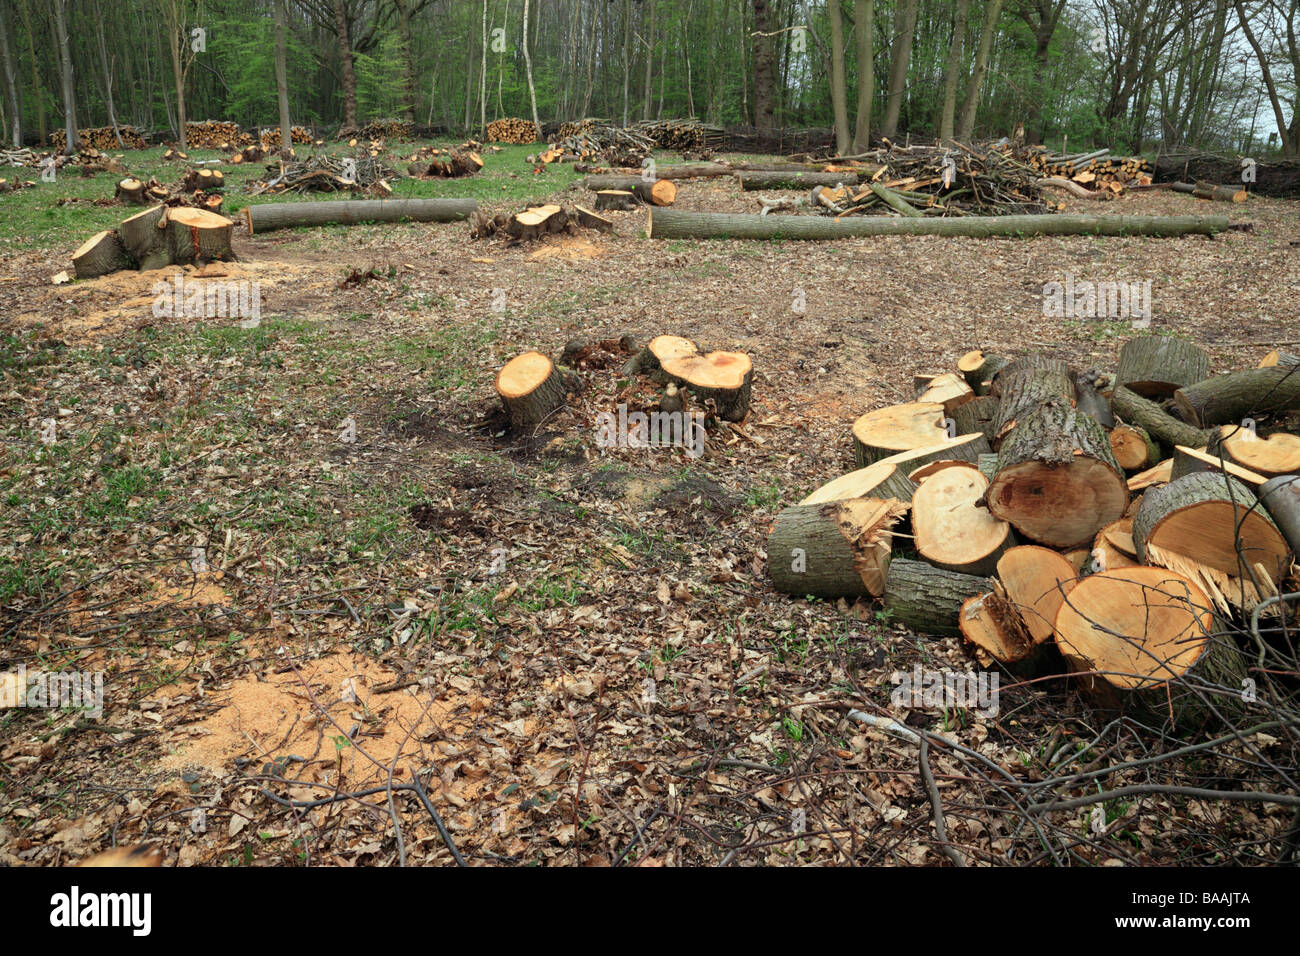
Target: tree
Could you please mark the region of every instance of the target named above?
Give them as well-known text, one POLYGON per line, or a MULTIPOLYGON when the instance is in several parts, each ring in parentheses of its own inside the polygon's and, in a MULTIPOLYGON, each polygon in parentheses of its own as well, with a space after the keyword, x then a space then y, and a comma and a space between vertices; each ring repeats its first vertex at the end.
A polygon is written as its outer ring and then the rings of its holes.
POLYGON ((538 115, 530 52, 528 39, 529 17, 529 0, 524 0, 523 9, 523 33, 522 42, 526 68, 526 74, 531 106, 533 123, 540 133, 540 126, 538 115))
POLYGON ((1043 122, 1043 102, 1046 91, 1045 77, 1049 60, 1048 56, 1051 40, 1066 6, 1067 0, 1022 0, 1016 5, 1015 12, 1026 24, 1034 34, 1033 83, 1028 115, 1025 122, 1028 143, 1034 144, 1041 143, 1044 135, 1043 122))
POLYGON ((761 128, 772 128, 775 124, 774 99, 774 82, 772 28, 768 0, 752 0, 754 19, 754 42, 753 47, 754 69, 754 125, 761 128))
POLYGON ((954 15, 954 23, 945 72, 944 90, 938 136, 940 140, 953 139, 956 95, 966 33, 969 8, 969 0, 958 0, 954 15))
POLYGON ((975 121, 993 38, 1004 0, 987 0, 984 23, 956 130, 956 138, 960 140, 969 139, 974 131, 975 121))
POLYGON ((176 117, 178 146, 183 152, 187 147, 186 81, 197 51, 185 39, 186 11, 184 0, 157 0, 168 42, 177 106, 176 117))
POLYGON ((858 93, 856 125, 852 147, 856 153, 869 149, 869 130, 874 88, 873 53, 872 49, 874 0, 855 0, 855 26, 857 34, 858 68, 858 93))
POLYGON ((22 101, 21 88, 14 56, 10 46, 10 35, 8 3, 4 0, 0 0, 0 62, 3 66, 10 119, 10 131, 14 149, 22 147, 22 101))
POLYGON ((333 0, 332 11, 339 53, 343 107, 343 125, 349 127, 358 126, 357 115, 356 80, 353 55, 345 0, 333 0))
POLYGON ((80 147, 76 118, 75 80, 66 21, 66 9, 68 0, 50 0, 53 13, 58 47, 58 65, 65 120, 65 154, 74 155, 80 147))
POLYGON ((274 0, 275 66, 275 74, 279 113, 280 137, 280 155, 287 158, 291 149, 292 141, 292 128, 289 109, 288 94, 285 10, 284 0, 274 0))
MULTIPOLYGON (((1300 155, 1300 97, 1292 100, 1293 117, 1289 125, 1287 121, 1268 57, 1259 40, 1252 29, 1242 0, 1234 0, 1234 6, 1244 33, 1258 63, 1278 128, 1284 157, 1300 155)), ((1297 3, 1292 0, 1286 20, 1286 24, 1294 83, 1300 87, 1300 47, 1296 40, 1297 3)))
POLYGON ((844 57, 845 57, 842 12, 840 6, 841 0, 828 0, 827 5, 830 19, 831 35, 831 90, 837 151, 841 155, 847 155, 851 147, 851 139, 847 111, 847 100, 844 57))
POLYGON ((883 137, 892 138, 896 135, 904 94, 906 90, 909 65, 919 7, 919 0, 900 0, 892 49, 886 112, 881 132, 883 137))

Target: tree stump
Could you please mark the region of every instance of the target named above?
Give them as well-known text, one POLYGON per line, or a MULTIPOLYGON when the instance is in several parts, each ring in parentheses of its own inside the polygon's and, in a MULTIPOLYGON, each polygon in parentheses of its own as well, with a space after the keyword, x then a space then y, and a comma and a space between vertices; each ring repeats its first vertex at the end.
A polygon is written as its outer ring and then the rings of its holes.
POLYGON ((602 232, 611 232, 614 225, 612 220, 599 215, 595 212, 577 204, 575 210, 579 225, 602 232))
POLYGON ((118 231, 126 250, 136 261, 141 270, 158 269, 170 264, 171 260, 165 228, 166 223, 167 207, 158 205, 135 214, 122 222, 118 231))
POLYGON ((878 596, 883 593, 892 545, 891 529, 906 511, 906 505, 893 500, 855 498, 833 502, 792 506, 778 515, 768 540, 768 567, 773 586, 784 593, 799 596, 810 595, 833 599, 878 596))
POLYGON ((750 405, 752 382, 752 363, 746 353, 715 351, 706 355, 692 354, 672 356, 661 360, 660 367, 665 376, 674 384, 687 386, 698 403, 713 402, 721 419, 732 422, 742 422, 746 416, 750 405))
POLYGON ((1140 396, 1152 399, 1169 398, 1179 388, 1203 381, 1209 373, 1209 355, 1197 346, 1183 339, 1170 336, 1140 336, 1129 339, 1121 349, 1115 380, 1115 386, 1123 386, 1140 396))
POLYGON ((629 210, 635 207, 635 197, 631 191, 606 189, 595 192, 595 210, 629 210))
POLYGON ((145 183, 133 177, 127 177, 118 182, 115 191, 115 199, 128 204, 137 205, 143 204, 146 200, 145 183))
POLYGON ((514 358, 499 371, 496 380, 496 390, 501 399, 512 426, 517 429, 535 426, 545 421, 564 404, 566 395, 562 376, 549 358, 539 352, 531 351, 514 358))
POLYGON ((134 263, 127 253, 115 231, 101 231, 88 239, 73 253, 72 260, 76 277, 80 279, 91 278, 134 267, 134 263))
POLYGON ((205 210, 186 207, 177 207, 170 210, 167 217, 166 227, 171 263, 185 264, 203 260, 231 260, 235 258, 231 245, 233 222, 225 217, 205 210))
POLYGON ((628 375, 645 374, 662 383, 666 383, 667 379, 661 371, 663 361, 682 356, 697 355, 699 350, 691 340, 682 337, 670 335, 660 335, 653 338, 644 348, 625 364, 624 373, 628 375))

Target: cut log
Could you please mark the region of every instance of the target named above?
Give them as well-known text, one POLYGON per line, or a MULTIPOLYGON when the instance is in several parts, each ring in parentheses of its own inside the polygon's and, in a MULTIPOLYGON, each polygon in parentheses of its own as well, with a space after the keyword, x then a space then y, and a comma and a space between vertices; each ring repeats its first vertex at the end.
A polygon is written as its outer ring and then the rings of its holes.
POLYGON ((1157 404, 1124 387, 1116 387, 1110 397, 1111 406, 1116 415, 1128 424, 1140 427, 1152 437, 1161 442, 1166 453, 1171 452, 1174 446, 1204 447, 1209 439, 1209 433, 1205 430, 1185 423, 1168 414, 1157 404))
MULTIPOLYGON (((923 403, 937 403, 943 405, 945 416, 952 416, 955 410, 975 397, 973 390, 962 377, 954 373, 947 373, 931 377, 917 395, 915 401, 923 403)), ((964 429, 969 431, 974 429, 964 429)))
POLYGON ((982 503, 989 483, 977 468, 949 467, 927 477, 919 484, 912 498, 912 525, 917 553, 933 565, 951 571, 984 576, 993 573, 999 557, 1005 549, 1014 543, 1009 524, 991 516, 982 503))
POLYGON ((171 257, 165 229, 168 207, 158 205, 133 215, 121 223, 118 231, 126 250, 136 261, 141 271, 161 268, 171 263, 171 257))
POLYGON ((820 186, 856 185, 859 181, 859 174, 846 172, 814 172, 810 171, 760 172, 744 172, 737 177, 742 191, 808 189, 813 186, 820 186))
POLYGON ((963 603, 968 599, 991 591, 994 585, 991 578, 962 574, 934 567, 926 562, 895 558, 890 562, 883 599, 885 610, 891 621, 901 623, 913 629, 937 635, 956 635, 960 633, 960 614, 963 603))
POLYGON ((1158 447, 1144 430, 1137 426, 1125 425, 1121 424, 1114 427, 1110 432, 1108 437, 1111 448, 1119 465, 1127 471, 1137 471, 1145 469, 1160 459, 1160 452, 1158 447))
POLYGON ((877 463, 849 473, 823 485, 798 503, 805 506, 849 499, 870 497, 883 500, 891 498, 910 503, 916 485, 895 464, 877 463))
POLYGON ((1199 473, 1226 473, 1252 487, 1259 487, 1267 480, 1266 476, 1243 467, 1204 448, 1195 449, 1184 446, 1175 446, 1170 473, 1170 482, 1190 474, 1199 473))
POLYGON ((629 190, 606 190, 598 190, 595 194, 595 206, 597 210, 629 210, 634 208, 636 196, 629 190))
POLYGON ((166 222, 167 240, 171 263, 185 264, 203 260, 209 261, 218 260, 228 261, 235 258, 231 245, 233 222, 225 217, 200 209, 185 207, 177 207, 170 210, 166 222))
POLYGON ((940 459, 922 465, 909 472, 907 476, 917 486, 927 478, 948 468, 965 468, 982 474, 977 463, 958 459, 940 459))
POLYGON ((976 661, 983 667, 993 667, 996 663, 1005 665, 1019 675, 1025 675, 1025 663, 1035 656, 1039 646, 1032 638, 1020 613, 999 582, 994 581, 992 592, 965 599, 959 612, 959 629, 966 641, 974 646, 976 661))
POLYGON ((532 207, 511 217, 505 228, 506 233, 517 240, 528 241, 539 239, 544 235, 556 233, 564 230, 568 222, 568 214, 560 205, 548 204, 542 206, 532 207))
POLYGON ((1176 406, 1184 419, 1203 427, 1240 422, 1245 418, 1300 408, 1300 367, 1275 366, 1234 372, 1214 377, 1195 384, 1179 388, 1174 396, 1176 406))
POLYGON ((72 260, 76 277, 80 279, 93 278, 121 270, 133 268, 135 264, 127 253, 115 231, 101 231, 88 239, 73 253, 72 260))
POLYGON ((1104 430, 1090 418, 1080 414, 1059 399, 1041 405, 1020 419, 999 450, 998 470, 988 492, 988 507, 994 516, 1007 521, 1032 540, 1057 548, 1072 548, 1091 541, 1099 529, 1123 515, 1129 501, 1123 473, 1111 452, 1104 430))
POLYGON ((1247 190, 1241 186, 1228 186, 1209 183, 1196 183, 1192 195, 1198 199, 1236 203, 1245 203, 1248 198, 1247 190))
POLYGON ((692 397, 701 405, 711 401, 716 407, 719 418, 732 422, 742 422, 746 416, 750 405, 753 369, 751 361, 745 353, 721 351, 715 351, 704 355, 694 354, 673 356, 661 360, 661 369, 665 376, 675 384, 689 387, 692 397))
POLYGON ((986 395, 982 395, 962 404, 952 410, 950 414, 955 426, 956 433, 963 434, 979 432, 991 439, 995 429, 994 424, 999 405, 998 400, 986 395))
POLYGON ((1101 529, 1094 540, 1091 554, 1093 570, 1097 572, 1139 566, 1131 533, 1132 519, 1125 517, 1101 529))
MULTIPOLYGON (((666 179, 646 179, 635 176, 592 175, 583 180, 584 187, 598 193, 611 190, 629 192, 643 202, 656 206, 670 206, 675 200, 677 193, 677 186, 674 181, 666 179)), ((597 209, 602 208, 598 196, 597 209)))
POLYGON ((1284 536, 1246 484, 1221 474, 1200 472, 1174 479, 1170 484, 1148 490, 1133 522, 1133 538, 1139 561, 1179 572, 1195 581, 1225 613, 1233 604, 1248 612, 1262 599, 1277 593, 1278 583, 1285 578, 1290 565, 1290 549, 1284 536))
POLYGON ((118 182, 115 191, 115 199, 130 204, 137 205, 142 204, 146 201, 145 184, 141 181, 133 177, 127 177, 118 182))
POLYGON ((991 451, 988 441, 981 432, 972 433, 902 452, 880 459, 877 463, 892 464, 909 473, 926 464, 941 460, 961 460, 977 462, 982 455, 991 451))
POLYGON ((1259 437, 1252 429, 1233 425, 1225 425, 1218 429, 1208 449, 1212 454, 1221 453, 1235 464, 1266 477, 1300 473, 1300 436, 1279 432, 1264 438, 1259 437))
POLYGON ((599 214, 580 205, 575 205, 575 211, 578 222, 582 227, 596 230, 602 232, 611 232, 614 225, 612 220, 599 215, 599 214))
POLYGON ((967 353, 958 361, 958 368, 977 395, 982 396, 988 393, 988 385, 999 370, 1010 362, 1007 358, 995 355, 987 355, 981 350, 976 349, 967 353))
POLYGON ((1172 474, 1173 458, 1164 461, 1144 471, 1132 476, 1128 479, 1127 486, 1130 492, 1138 492, 1159 484, 1166 484, 1171 480, 1172 474))
POLYGON ((936 403, 914 403, 891 406, 866 413, 856 420, 852 428, 856 464, 861 467, 898 453, 939 444, 948 438, 943 405, 936 403))
POLYGON ((1039 368, 1022 368, 1008 372, 1005 368, 996 380, 999 394, 999 408, 993 424, 994 430, 990 440, 995 450, 1017 426, 1019 420, 1046 402, 1054 400, 1073 407, 1075 400, 1074 383, 1068 372, 1039 368))
POLYGON ((188 170, 182 182, 182 189, 186 192, 192 192, 200 188, 206 192, 220 189, 224 187, 224 179, 222 171, 204 168, 197 170, 192 169, 188 170))
POLYGON ((1293 552, 1300 555, 1300 475, 1285 475, 1270 479, 1260 488, 1259 499, 1287 540, 1293 552))
POLYGON ((1178 728, 1201 721, 1206 713, 1206 700, 1235 711, 1240 705, 1244 665, 1234 643, 1210 638, 1215 629, 1210 600, 1194 581, 1164 568, 1136 567, 1098 573, 1077 583, 1056 618, 1057 643, 1072 668, 1087 675, 1080 678, 1083 689, 1103 708, 1169 717, 1178 728))
POLYGON ((651 211, 648 230, 649 238, 837 239, 858 236, 913 235, 935 235, 971 237, 1061 235, 1150 236, 1212 235, 1230 228, 1228 217, 1114 217, 1045 215, 978 216, 916 219, 875 217, 769 216, 670 210, 651 211))
POLYGON ((774 587, 785 593, 797 596, 809 595, 827 598, 879 597, 883 592, 890 559, 892 535, 890 530, 906 512, 908 506, 896 500, 853 498, 839 501, 795 506, 782 511, 774 523, 767 547, 769 573, 774 587))
POLYGON ((552 416, 565 403, 565 390, 562 376, 549 358, 539 352, 531 351, 515 357, 500 370, 496 379, 496 390, 509 417, 512 427, 517 429, 537 426, 552 416))
POLYGON ((990 380, 989 395, 1001 399, 1006 383, 1015 379, 1017 375, 1029 370, 1042 370, 1060 374, 1073 381, 1075 373, 1066 361, 1042 354, 1031 354, 1007 362, 999 367, 990 380))
POLYGON ((919 218, 924 215, 920 210, 912 206, 898 193, 877 182, 869 182, 868 186, 871 192, 879 199, 901 215, 911 218, 919 218))
POLYGON ((1116 386, 1123 386, 1143 397, 1155 399, 1169 398, 1179 388, 1203 381, 1208 376, 1209 358, 1207 353, 1187 340, 1170 336, 1144 336, 1129 339, 1121 350, 1115 381, 1116 386))
POLYGON ((1017 609, 1034 643, 1042 644, 1052 637, 1057 614, 1064 599, 1077 582, 1078 570, 1067 558, 1049 549, 1032 545, 1020 545, 1009 549, 998 559, 996 574, 1007 596, 1017 609))
POLYGON ((446 222, 464 220, 478 207, 475 199, 400 199, 396 200, 336 200, 250 205, 244 210, 250 236, 256 233, 297 226, 315 226, 331 224, 353 224, 365 222, 395 222, 405 220, 423 222, 446 222))
POLYGON ((1292 367, 1300 366, 1300 356, 1275 350, 1272 350, 1266 354, 1257 367, 1263 368, 1279 366, 1292 367))

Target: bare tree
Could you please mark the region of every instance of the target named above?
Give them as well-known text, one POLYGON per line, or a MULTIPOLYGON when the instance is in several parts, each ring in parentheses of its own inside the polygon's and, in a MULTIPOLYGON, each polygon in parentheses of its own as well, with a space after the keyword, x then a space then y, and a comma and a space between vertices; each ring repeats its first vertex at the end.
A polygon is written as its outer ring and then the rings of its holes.
POLYGON ((63 101, 65 118, 65 154, 72 155, 79 150, 80 145, 76 123, 75 81, 69 43, 66 19, 67 0, 51 0, 58 47, 58 60, 60 83, 63 101))
POLYGON ((531 57, 528 39, 530 0, 524 0, 523 9, 523 32, 522 43, 525 62, 527 83, 529 91, 533 123, 537 127, 540 137, 540 125, 538 117, 535 88, 534 84, 531 57))
POLYGON ((22 103, 21 86, 18 79, 16 63, 9 41, 10 33, 8 4, 6 0, 0 0, 0 61, 3 65, 10 116, 9 124, 13 148, 22 147, 22 103))

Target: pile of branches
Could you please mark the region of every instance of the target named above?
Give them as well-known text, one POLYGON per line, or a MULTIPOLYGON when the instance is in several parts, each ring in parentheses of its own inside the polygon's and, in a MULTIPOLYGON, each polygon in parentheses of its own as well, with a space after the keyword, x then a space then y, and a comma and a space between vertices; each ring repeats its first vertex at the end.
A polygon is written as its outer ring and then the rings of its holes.
POLYGON ((556 158, 580 162, 593 162, 616 167, 639 167, 655 147, 655 140, 636 129, 630 129, 596 120, 588 119, 579 124, 563 124, 559 138, 552 142, 548 153, 553 154, 549 160, 543 153, 544 163, 556 158))
MULTIPOLYGON (((279 150, 281 143, 280 129, 276 127, 263 129, 260 132, 260 144, 264 150, 279 150)), ((300 126, 292 126, 291 131, 291 143, 313 145, 314 139, 311 130, 300 126)))
POLYGON ((1160 154, 1155 164, 1156 179, 1162 182, 1170 181, 1224 183, 1242 183, 1249 191, 1276 198, 1300 198, 1300 160, 1286 159, 1254 162, 1253 167, 1246 157, 1221 155, 1197 150, 1183 150, 1160 154), (1254 181, 1242 180, 1246 168, 1253 169, 1254 181))
POLYGON ((797 152, 819 155, 833 151, 835 139, 834 130, 829 128, 763 128, 747 126, 732 126, 711 138, 717 142, 710 141, 707 145, 716 151, 740 152, 764 154, 783 154, 797 152))
POLYGON ((253 143, 253 137, 232 121, 208 121, 186 123, 186 142, 189 147, 228 150, 240 148, 253 143))
POLYGON ((539 132, 537 126, 532 121, 516 118, 497 119, 487 125, 486 137, 488 141, 523 145, 536 142, 539 138, 539 132))
POLYGON ((350 171, 343 159, 321 154, 312 156, 303 161, 267 164, 268 177, 250 188, 250 195, 272 194, 286 192, 321 191, 368 191, 386 194, 392 192, 386 181, 397 175, 395 171, 367 153, 362 152, 350 158, 355 166, 355 176, 350 180, 346 174, 350 171))
MULTIPOLYGON (((113 149, 145 149, 149 147, 138 127, 118 125, 116 133, 113 127, 88 128, 77 130, 82 148, 113 149), (119 143, 117 132, 121 133, 121 142, 119 143)), ((63 129, 51 131, 49 138, 50 143, 56 151, 62 152, 66 145, 66 134, 63 129)))
POLYGON ((386 139, 405 140, 414 139, 415 129, 413 122, 389 118, 372 120, 360 127, 341 127, 337 139, 352 138, 368 140, 382 140, 386 139))
POLYGON ((706 125, 695 119, 686 120, 667 120, 645 121, 636 124, 634 128, 637 132, 650 138, 659 149, 689 152, 702 152, 722 148, 725 143, 725 134, 721 127, 706 125))

